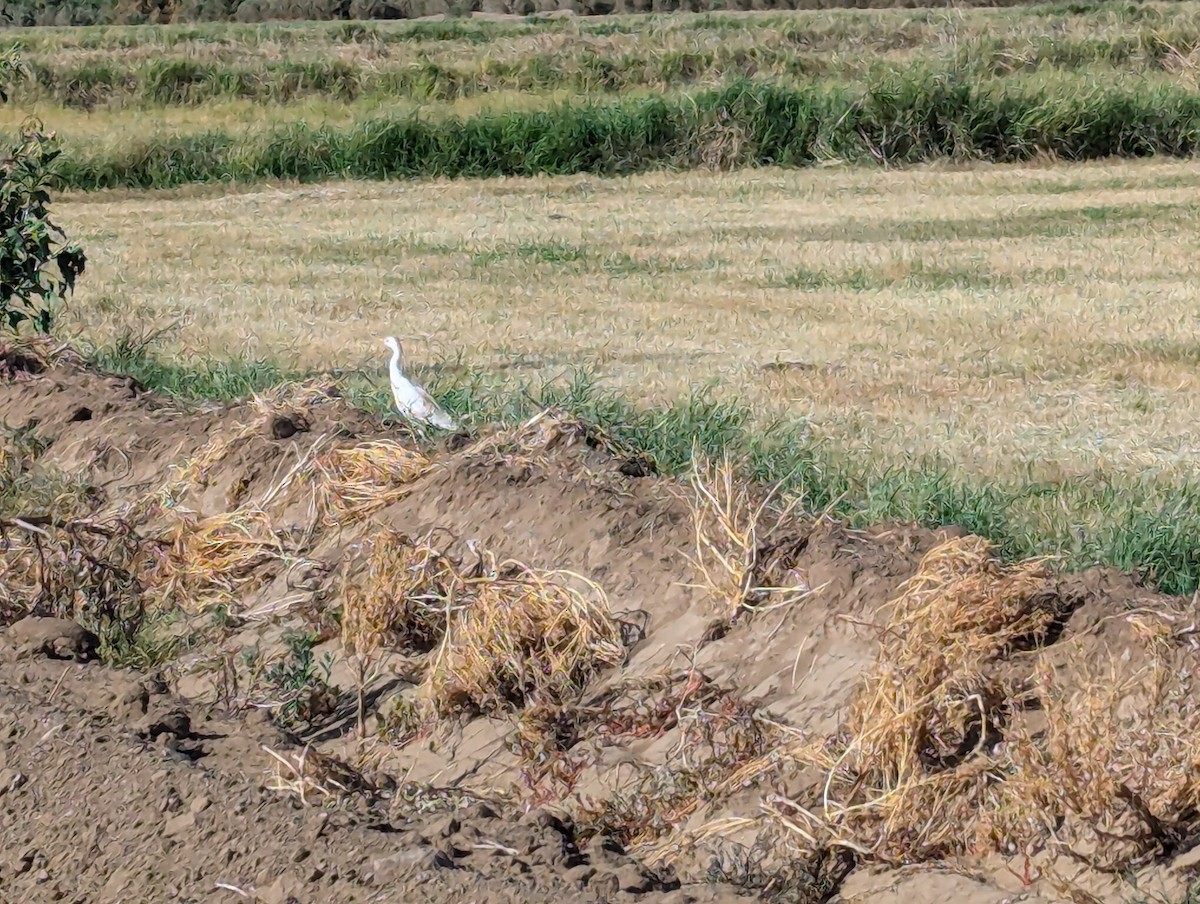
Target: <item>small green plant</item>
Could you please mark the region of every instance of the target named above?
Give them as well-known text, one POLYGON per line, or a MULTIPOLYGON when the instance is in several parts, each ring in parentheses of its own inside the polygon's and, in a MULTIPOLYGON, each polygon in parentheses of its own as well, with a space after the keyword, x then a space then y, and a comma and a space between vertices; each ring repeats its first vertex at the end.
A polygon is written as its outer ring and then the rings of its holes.
MULTIPOLYGON (((0 325, 17 334, 28 326, 40 333, 49 333, 57 310, 73 290, 78 276, 83 273, 86 259, 83 251, 76 245, 67 241, 65 233, 51 221, 49 213, 49 189, 55 177, 55 164, 62 152, 54 134, 45 132, 40 121, 29 118, 22 127, 16 143, 0 161, 0 325)), ((15 50, 0 52, 0 103, 7 103, 6 87, 23 73, 23 64, 15 50)))
POLYGON ((78 475, 68 474, 56 468, 46 466, 40 459, 50 442, 37 434, 35 428, 29 425, 10 430, 0 427, 0 516, 9 517, 36 513, 65 518, 73 517, 83 512, 91 493, 91 487, 78 475))
POLYGON ((330 680, 333 664, 333 654, 327 652, 318 663, 312 650, 317 641, 317 634, 298 631, 287 631, 282 639, 289 653, 286 657, 271 664, 264 674, 265 681, 281 693, 277 719, 283 725, 309 723, 332 708, 331 703, 336 702, 336 689, 331 686, 330 680))
POLYGON ((426 716, 420 704, 414 698, 396 697, 386 713, 382 713, 378 733, 390 746, 401 747, 420 736, 428 727, 426 716))

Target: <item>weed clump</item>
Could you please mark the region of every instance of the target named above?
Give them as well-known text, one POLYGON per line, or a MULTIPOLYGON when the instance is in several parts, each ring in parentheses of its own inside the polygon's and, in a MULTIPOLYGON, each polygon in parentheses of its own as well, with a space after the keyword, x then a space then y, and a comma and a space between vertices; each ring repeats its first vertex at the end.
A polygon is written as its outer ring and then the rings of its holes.
POLYGON ((754 500, 745 481, 739 478, 728 456, 718 465, 704 465, 698 454, 693 454, 696 462, 688 476, 693 493, 688 500, 694 532, 694 553, 690 558, 711 598, 725 618, 732 619, 745 612, 786 606, 801 600, 812 591, 804 578, 789 567, 788 547, 803 546, 789 517, 801 500, 797 495, 786 502, 780 498, 778 484, 754 500))
POLYGON ((188 610, 202 611, 217 605, 237 605, 243 594, 264 579, 263 566, 284 556, 285 549, 268 516, 263 511, 240 510, 201 518, 181 513, 165 536, 171 548, 161 570, 156 589, 162 598, 188 610))
POLYGON ((621 664, 625 652, 620 624, 608 613, 607 601, 600 587, 577 576, 559 572, 541 573, 513 560, 497 563, 491 554, 473 545, 478 561, 466 567, 436 549, 433 534, 416 540, 389 528, 378 529, 364 544, 366 566, 345 578, 342 638, 357 667, 362 688, 382 651, 431 655, 422 686, 422 701, 434 715, 505 712, 533 703, 553 704, 577 698, 586 680, 601 669, 621 664))
POLYGON ((598 586, 582 578, 561 573, 541 574, 516 561, 505 561, 477 576, 465 576, 455 585, 449 627, 431 665, 423 689, 435 712, 444 715, 462 712, 496 713, 511 710, 533 701, 562 702, 576 698, 588 679, 603 669, 623 663, 625 654, 620 627, 609 613, 606 597, 598 586), (583 591, 559 582, 566 577, 584 585, 583 591))
POLYGON ((361 519, 407 495, 413 482, 429 470, 430 462, 423 454, 390 440, 378 440, 332 450, 317 457, 315 462, 318 505, 327 523, 361 519))
POLYGON ((82 518, 62 520, 40 515, 0 520, 0 619, 4 625, 27 615, 50 616, 72 620, 99 637, 101 657, 111 663, 141 656, 137 648, 148 638, 144 633, 154 609, 148 589, 162 552, 153 539, 140 536, 129 523, 117 520, 95 521, 82 518))
POLYGON ((427 653, 439 643, 449 622, 453 589, 458 576, 453 564, 432 545, 432 535, 416 540, 389 528, 382 528, 362 544, 366 561, 364 569, 346 579, 343 593, 342 636, 348 652, 367 656, 383 648, 414 653, 427 653))
POLYGON ((861 857, 893 864, 966 852, 971 847, 975 823, 988 798, 996 764, 991 753, 1009 719, 1027 697, 1018 672, 1005 673, 1005 659, 1042 642, 1061 612, 1043 564, 1035 561, 1006 566, 996 559, 987 541, 971 536, 950 541, 929 552, 894 602, 886 627, 882 630, 877 661, 850 710, 841 733, 824 744, 811 746, 802 756, 826 773, 820 804, 811 807, 784 799, 780 804, 790 828, 809 846, 851 849, 861 857))
POLYGON ((601 724, 597 745, 627 744, 631 739, 659 737, 671 730, 679 732, 671 757, 659 765, 635 764, 631 778, 600 800, 585 800, 579 819, 589 832, 613 837, 624 845, 646 845, 664 838, 695 813, 757 777, 771 761, 771 753, 784 741, 781 729, 754 706, 694 669, 625 682, 589 706, 589 714, 601 724))
POLYGON ((1125 620, 1135 638, 1131 648, 1141 654, 1128 661, 1108 654, 1100 656, 1076 644, 1063 655, 1043 654, 1032 686, 1040 705, 1040 724, 1023 724, 1006 736, 1006 777, 980 830, 1001 851, 1018 851, 1030 855, 1046 850, 1107 872, 1122 872, 1157 857, 1169 857, 1188 847, 1200 825, 1200 741, 1195 730, 1200 714, 1197 698, 1197 658, 1192 639, 1195 611, 1131 613, 1125 620), (1071 687, 1062 676, 1072 675, 1071 687))
POLYGON ((377 677, 381 654, 388 650, 420 655, 427 653, 441 641, 447 629, 455 584, 459 576, 452 563, 432 546, 432 535, 416 541, 392 529, 382 528, 364 543, 366 565, 359 572, 347 575, 342 594, 341 633, 343 648, 350 662, 358 692, 358 719, 360 732, 364 729, 366 688, 377 677))

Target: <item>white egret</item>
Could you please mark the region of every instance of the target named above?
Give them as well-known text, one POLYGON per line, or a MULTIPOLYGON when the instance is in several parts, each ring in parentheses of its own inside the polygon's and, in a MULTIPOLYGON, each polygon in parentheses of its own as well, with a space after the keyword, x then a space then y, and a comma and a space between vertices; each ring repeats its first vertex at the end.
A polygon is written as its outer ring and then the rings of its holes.
POLYGON ((458 425, 433 399, 423 388, 406 378, 400 370, 401 344, 395 336, 385 337, 384 344, 393 352, 389 365, 390 380, 395 401, 400 413, 407 418, 447 430, 459 430, 458 425))

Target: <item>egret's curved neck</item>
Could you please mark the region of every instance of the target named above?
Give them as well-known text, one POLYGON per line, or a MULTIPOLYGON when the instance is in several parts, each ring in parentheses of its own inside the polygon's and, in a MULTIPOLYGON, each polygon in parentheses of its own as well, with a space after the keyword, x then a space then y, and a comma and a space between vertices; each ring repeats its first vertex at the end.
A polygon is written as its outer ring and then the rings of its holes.
POLYGON ((389 369, 394 373, 400 373, 400 360, 401 354, 400 349, 397 345, 393 350, 389 365, 389 369))

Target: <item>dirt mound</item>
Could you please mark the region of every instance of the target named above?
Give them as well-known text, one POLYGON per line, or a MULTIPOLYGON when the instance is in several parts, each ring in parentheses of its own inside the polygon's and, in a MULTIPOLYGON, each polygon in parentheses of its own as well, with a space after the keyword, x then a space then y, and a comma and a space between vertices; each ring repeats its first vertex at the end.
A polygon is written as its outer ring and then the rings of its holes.
POLYGON ((246 404, 184 411, 121 377, 95 374, 68 359, 17 369, 0 383, 0 415, 9 429, 1 558, 6 654, 0 662, 0 814, 17 828, 0 879, 27 900, 119 901, 131 895, 198 900, 390 900, 419 892, 425 900, 728 900, 741 894, 785 900, 921 898, 993 901, 1015 893, 1115 899, 1125 876, 1183 890, 1200 822, 1193 602, 1160 596, 1113 572, 1060 577, 1041 563, 1002 564, 979 537, 894 524, 861 531, 803 513, 713 466, 684 483, 654 476, 585 425, 548 411, 517 429, 428 445, 347 405, 332 385, 287 385, 246 404))

